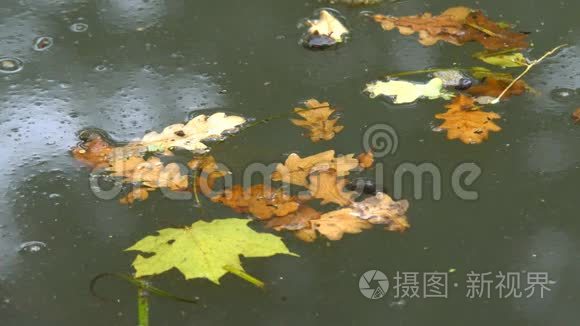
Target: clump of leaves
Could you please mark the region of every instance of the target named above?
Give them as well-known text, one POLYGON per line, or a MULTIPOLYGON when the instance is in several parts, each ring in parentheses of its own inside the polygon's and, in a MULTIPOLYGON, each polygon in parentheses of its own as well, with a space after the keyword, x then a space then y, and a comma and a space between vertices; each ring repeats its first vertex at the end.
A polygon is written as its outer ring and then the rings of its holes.
POLYGON ((476 106, 473 98, 462 94, 455 98, 450 104, 446 106, 447 112, 435 115, 436 118, 446 120, 443 124, 439 126, 440 129, 447 130, 447 139, 458 139, 467 144, 479 144, 488 138, 490 131, 496 132, 502 129, 492 121, 501 117, 495 112, 484 112, 480 107, 476 106))
POLYGON ((375 225, 385 225, 385 229, 391 231, 403 231, 410 227, 405 214, 408 208, 408 202, 404 200, 398 201, 394 201, 386 194, 379 192, 375 196, 369 197, 362 201, 352 203, 347 207, 332 211, 322 214, 307 206, 299 210, 294 214, 268 221, 267 226, 275 229, 279 231, 284 230, 293 231, 297 237, 304 241, 311 242, 317 238, 317 233, 325 237, 330 240, 340 240, 346 234, 355 234, 371 228, 375 225))
POLYGON ((448 99, 452 97, 452 94, 447 92, 443 89, 443 81, 438 78, 433 78, 427 84, 415 83, 400 80, 378 81, 368 84, 365 91, 368 92, 370 97, 374 98, 378 96, 385 96, 392 99, 395 104, 413 103, 418 99, 424 97, 430 99, 443 98, 448 99))
POLYGON ((331 140, 338 133, 343 130, 344 126, 338 125, 338 118, 330 119, 330 117, 335 111, 335 109, 331 108, 329 102, 320 102, 315 99, 308 99, 305 103, 306 108, 295 108, 293 111, 304 119, 291 119, 291 122, 295 125, 308 129, 309 133, 307 135, 313 142, 317 142, 321 140, 331 140))
POLYGON ((457 45, 462 45, 467 42, 476 41, 483 45, 486 49, 493 50, 497 50, 509 48, 524 48, 528 46, 526 34, 512 31, 509 27, 502 24, 498 24, 491 21, 480 11, 475 11, 466 7, 453 7, 444 11, 438 16, 434 16, 430 13, 425 13, 420 15, 400 17, 387 16, 378 14, 373 16, 374 20, 381 24, 382 28, 386 30, 391 30, 397 28, 401 34, 406 35, 418 33, 420 43, 426 46, 430 46, 442 41, 457 45))
POLYGON ((178 269, 186 279, 205 278, 217 284, 222 276, 229 272, 237 272, 245 274, 240 258, 241 255, 248 258, 259 257, 268 257, 278 254, 297 256, 289 250, 279 237, 270 234, 258 233, 247 226, 250 220, 231 218, 227 219, 215 220, 211 222, 199 221, 186 228, 171 228, 159 230, 157 235, 145 237, 126 250, 131 251, 138 251, 149 256, 138 255, 132 264, 135 269, 135 277, 140 277, 161 274, 173 268, 178 269))
MULTIPOLYGON (((149 196, 148 192, 161 188, 165 188, 175 191, 184 191, 188 189, 188 174, 183 174, 178 164, 174 163, 165 164, 159 156, 173 156, 171 150, 178 148, 196 153, 208 151, 208 146, 202 142, 224 136, 227 133, 237 130, 247 120, 238 116, 228 116, 224 113, 218 112, 210 116, 198 115, 185 124, 176 124, 166 127, 161 133, 151 132, 139 139, 122 146, 115 146, 98 133, 92 133, 83 136, 83 142, 72 150, 73 157, 83 163, 93 168, 106 171, 113 177, 121 177, 124 183, 134 185, 133 190, 120 200, 121 203, 130 204, 138 200, 146 200, 149 196)), ((200 167, 209 167, 211 162, 207 161, 200 163, 200 167)), ((217 177, 218 171, 210 177, 209 183, 217 177)))

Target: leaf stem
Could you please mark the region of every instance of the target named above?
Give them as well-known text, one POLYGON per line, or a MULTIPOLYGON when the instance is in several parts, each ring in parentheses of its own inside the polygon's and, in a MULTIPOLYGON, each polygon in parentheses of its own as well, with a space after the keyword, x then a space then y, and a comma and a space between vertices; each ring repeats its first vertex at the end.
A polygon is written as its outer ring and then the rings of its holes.
POLYGON ((147 290, 139 286, 138 291, 137 299, 138 303, 138 325, 141 326, 149 326, 149 294, 147 290))
POLYGON ((262 289, 266 286, 265 285, 264 282, 260 280, 245 272, 245 271, 230 265, 225 265, 223 268, 227 271, 258 287, 262 289))
POLYGON ((560 49, 568 45, 566 44, 562 44, 545 53, 543 56, 536 60, 531 61, 526 67, 526 69, 518 76, 514 79, 512 81, 502 92, 498 97, 491 102, 491 104, 497 104, 501 99, 513 85, 532 69, 533 67, 543 61, 544 59, 553 54, 560 49))

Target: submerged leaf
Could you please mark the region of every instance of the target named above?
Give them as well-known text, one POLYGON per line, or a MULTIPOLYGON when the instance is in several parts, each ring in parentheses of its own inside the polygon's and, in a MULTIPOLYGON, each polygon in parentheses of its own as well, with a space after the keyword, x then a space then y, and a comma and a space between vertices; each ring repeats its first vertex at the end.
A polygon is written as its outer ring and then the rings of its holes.
POLYGON ((321 140, 330 140, 345 127, 337 124, 339 118, 329 119, 331 115, 336 111, 332 108, 331 108, 328 102, 321 103, 314 99, 310 99, 305 102, 306 108, 296 108, 293 110, 305 120, 295 119, 291 119, 291 122, 295 125, 308 129, 309 133, 308 135, 313 142, 317 142, 321 140))
POLYGON ((206 278, 219 285, 219 279, 231 269, 245 271, 240 261, 240 255, 247 257, 267 257, 279 254, 298 256, 290 251, 280 238, 270 234, 258 233, 247 226, 249 220, 233 219, 215 220, 209 223, 204 221, 195 222, 189 227, 181 229, 169 228, 158 231, 158 235, 145 237, 126 251, 137 251, 152 255, 147 258, 139 254, 132 264, 136 271, 135 277, 140 277, 160 274, 174 268, 178 269, 187 279, 200 278, 206 278))
MULTIPOLYGON (((473 96, 481 96, 496 97, 502 93, 510 83, 511 81, 496 79, 492 77, 487 77, 482 84, 475 85, 466 90, 465 92, 473 96)), ((527 88, 527 84, 522 80, 517 80, 514 84, 505 94, 504 97, 516 96, 524 94, 527 88)))
POLYGON ((498 132, 502 129, 492 121, 495 119, 500 119, 499 115, 493 112, 485 112, 475 105, 473 98, 463 95, 459 95, 450 104, 446 106, 447 112, 440 114, 436 114, 434 118, 446 120, 439 128, 447 130, 447 139, 458 139, 467 144, 477 144, 482 142, 487 139, 490 131, 498 132))
POLYGON ((377 81, 367 85, 365 91, 369 93, 370 97, 374 98, 381 95, 391 97, 393 98, 393 103, 398 104, 411 103, 422 97, 425 97, 429 99, 443 98, 448 99, 452 97, 452 95, 443 89, 443 81, 438 78, 432 78, 427 84, 413 83, 405 81, 395 80, 391 80, 386 82, 382 81, 377 81))
POLYGON ((510 49, 506 51, 489 52, 489 51, 478 52, 473 55, 474 57, 483 61, 489 64, 504 67, 522 67, 528 65, 528 61, 521 52, 515 52, 514 49, 510 49))

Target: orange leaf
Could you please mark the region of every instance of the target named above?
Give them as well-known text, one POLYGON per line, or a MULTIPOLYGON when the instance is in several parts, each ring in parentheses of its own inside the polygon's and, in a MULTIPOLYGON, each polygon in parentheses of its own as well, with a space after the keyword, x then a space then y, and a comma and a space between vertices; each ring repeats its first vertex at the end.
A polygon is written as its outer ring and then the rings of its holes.
POLYGON ((231 208, 240 213, 249 213, 260 219, 269 219, 275 216, 285 216, 298 210, 299 204, 294 197, 287 194, 281 189, 273 189, 261 184, 258 184, 244 190, 241 185, 234 185, 231 189, 227 189, 222 195, 212 198, 212 201, 221 203, 231 208))
POLYGON ((489 112, 481 111, 479 107, 475 106, 473 98, 460 94, 450 104, 446 106, 447 112, 440 114, 436 114, 434 118, 446 120, 439 128, 447 130, 447 139, 458 139, 467 144, 475 144, 480 143, 488 138, 489 131, 497 132, 502 129, 492 121, 495 119, 500 119, 499 115, 493 112, 489 112))
MULTIPOLYGON (((476 96, 481 96, 498 97, 502 92, 510 83, 512 81, 504 80, 499 80, 492 77, 485 78, 484 84, 475 85, 467 89, 465 92, 471 95, 476 96)), ((514 84, 504 95, 503 97, 508 97, 514 95, 522 95, 526 90, 527 86, 525 82, 521 80, 517 80, 514 84)))
POLYGON ((374 154, 370 151, 368 152, 359 154, 357 157, 357 158, 359 162, 359 166, 362 168, 366 169, 371 168, 374 162, 374 154))
POLYGON ((341 206, 345 206, 351 204, 354 192, 345 192, 344 189, 346 183, 346 179, 342 178, 338 179, 335 170, 329 170, 314 174, 309 176, 310 183, 309 190, 311 191, 313 198, 322 199, 322 204, 335 203, 341 206))
POLYGON ((308 129, 309 133, 308 135, 313 142, 317 142, 321 140, 330 140, 345 127, 337 125, 338 118, 330 119, 328 118, 336 111, 331 108, 328 102, 321 103, 314 99, 310 99, 305 102, 306 106, 306 109, 302 108, 296 108, 293 110, 305 120, 291 119, 292 124, 308 129))

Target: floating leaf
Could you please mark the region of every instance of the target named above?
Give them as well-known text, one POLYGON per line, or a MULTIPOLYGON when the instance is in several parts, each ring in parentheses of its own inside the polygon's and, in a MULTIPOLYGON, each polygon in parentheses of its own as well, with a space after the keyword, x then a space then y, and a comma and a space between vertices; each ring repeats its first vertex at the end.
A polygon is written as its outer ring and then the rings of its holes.
POLYGON ((331 115, 336 111, 331 108, 328 102, 321 103, 314 99, 310 99, 305 102, 306 108, 296 108, 293 110, 305 120, 295 119, 291 119, 291 122, 295 125, 308 129, 309 133, 308 135, 313 142, 317 142, 321 140, 330 140, 345 127, 337 125, 338 118, 333 119, 329 119, 331 115))
POLYGON ((73 157, 84 164, 94 168, 109 167, 110 157, 113 147, 110 142, 104 140, 102 136, 96 133, 92 133, 85 139, 84 143, 80 144, 72 150, 73 157))
POLYGON ((345 233, 354 234, 362 232, 363 230, 372 228, 372 224, 353 215, 353 210, 346 208, 322 214, 319 219, 311 221, 312 228, 330 240, 336 241, 341 239, 345 233))
POLYGON ((178 269, 187 279, 200 278, 206 278, 217 284, 222 276, 232 269, 244 272, 243 266, 240 261, 240 255, 247 257, 267 257, 279 254, 298 256, 290 251, 280 238, 270 234, 258 233, 247 226, 249 220, 241 219, 223 219, 210 222, 199 221, 186 228, 169 228, 158 231, 158 235, 145 237, 126 251, 138 251, 152 256, 146 258, 139 254, 132 264, 136 271, 135 277, 140 277, 160 274, 174 268, 178 269))
POLYGON ((464 7, 452 7, 437 16, 427 13, 413 16, 397 17, 378 15, 372 16, 376 22, 380 23, 383 29, 390 30, 397 28, 402 35, 410 35, 418 32, 420 43, 426 46, 430 46, 435 44, 439 41, 443 41, 456 45, 461 45, 467 42, 476 41, 480 43, 487 49, 494 50, 509 48, 520 48, 527 47, 526 34, 512 31, 504 25, 499 25, 491 21, 480 11, 472 11, 472 9, 464 7))
POLYGON ((432 78, 427 84, 413 83, 405 81, 395 80, 391 80, 386 82, 382 81, 377 81, 367 85, 365 91, 369 93, 370 97, 374 98, 381 95, 391 97, 393 98, 393 103, 398 104, 411 103, 422 97, 425 97, 429 99, 443 98, 448 99, 454 96, 443 89, 443 81, 438 78, 432 78))
POLYGON ((435 115, 436 118, 446 120, 439 128, 447 130, 447 139, 458 139, 467 144, 477 144, 482 142, 487 139, 490 131, 498 132, 502 129, 493 122, 494 119, 500 119, 499 115, 493 112, 485 112, 475 105, 473 98, 465 95, 459 95, 450 104, 446 106, 447 112, 435 115))
POLYGON ((322 200, 321 204, 335 203, 341 206, 349 205, 352 202, 353 192, 345 192, 344 189, 346 184, 346 180, 337 176, 336 171, 332 170, 330 170, 310 175, 309 179, 310 181, 309 189, 311 192, 313 197, 322 200))
POLYGON ((359 162, 359 166, 364 169, 368 169, 368 168, 372 167, 372 166, 374 162, 374 156, 373 152, 369 151, 369 152, 359 154, 357 157, 357 158, 359 162))
POLYGON ((518 50, 510 49, 509 50, 493 52, 486 51, 478 52, 473 55, 474 57, 483 61, 489 64, 504 67, 522 67, 528 65, 528 61, 521 52, 514 52, 518 50))
POLYGON ((289 195, 282 189, 273 189, 261 184, 257 184, 245 189, 240 185, 235 185, 229 189, 227 189, 219 196, 212 198, 212 201, 221 203, 231 208, 240 213, 249 213, 260 219, 268 219, 274 216, 285 216, 298 210, 299 204, 295 197, 289 195))
POLYGON ((575 123, 580 123, 580 108, 577 108, 572 114, 572 118, 575 123))
MULTIPOLYGON (((497 97, 504 91, 511 81, 496 79, 492 77, 487 77, 482 84, 475 85, 466 90, 465 92, 473 96, 482 96, 497 97)), ((514 85, 505 93, 504 97, 516 96, 524 94, 527 88, 527 84, 523 80, 519 80, 514 83, 514 85)))
POLYGON ((209 117, 205 115, 198 115, 185 124, 176 124, 168 126, 160 133, 154 131, 147 134, 140 140, 129 144, 129 147, 145 148, 151 152, 162 152, 169 149, 175 148, 179 148, 191 151, 207 151, 207 147, 202 141, 212 138, 219 137, 228 131, 234 130, 246 122, 245 118, 238 116, 227 116, 225 113, 219 112, 213 114, 209 117))
POLYGON ((409 207, 409 203, 405 200, 395 201, 386 194, 379 192, 375 196, 367 198, 360 202, 356 202, 352 204, 353 214, 364 220, 366 220, 372 224, 381 224, 386 225, 386 229, 390 231, 403 231, 410 227, 405 214, 409 207))
POLYGON ((335 158, 335 150, 329 150, 318 154, 302 158, 297 154, 293 153, 289 155, 284 164, 278 164, 275 171, 272 175, 272 180, 303 186, 308 186, 308 176, 313 173, 333 169, 339 177, 348 175, 350 170, 357 168, 359 164, 358 160, 354 158, 352 154, 341 156, 335 158))
POLYGON ((277 231, 287 230, 291 231, 295 231, 310 227, 310 221, 316 219, 320 218, 321 214, 317 211, 311 207, 303 205, 295 212, 290 214, 283 217, 274 218, 267 221, 266 227, 271 228, 277 231))
POLYGON ((327 10, 321 10, 319 14, 319 19, 309 20, 306 23, 310 26, 307 33, 311 36, 324 36, 332 39, 337 43, 343 42, 345 37, 349 32, 343 24, 327 10))

